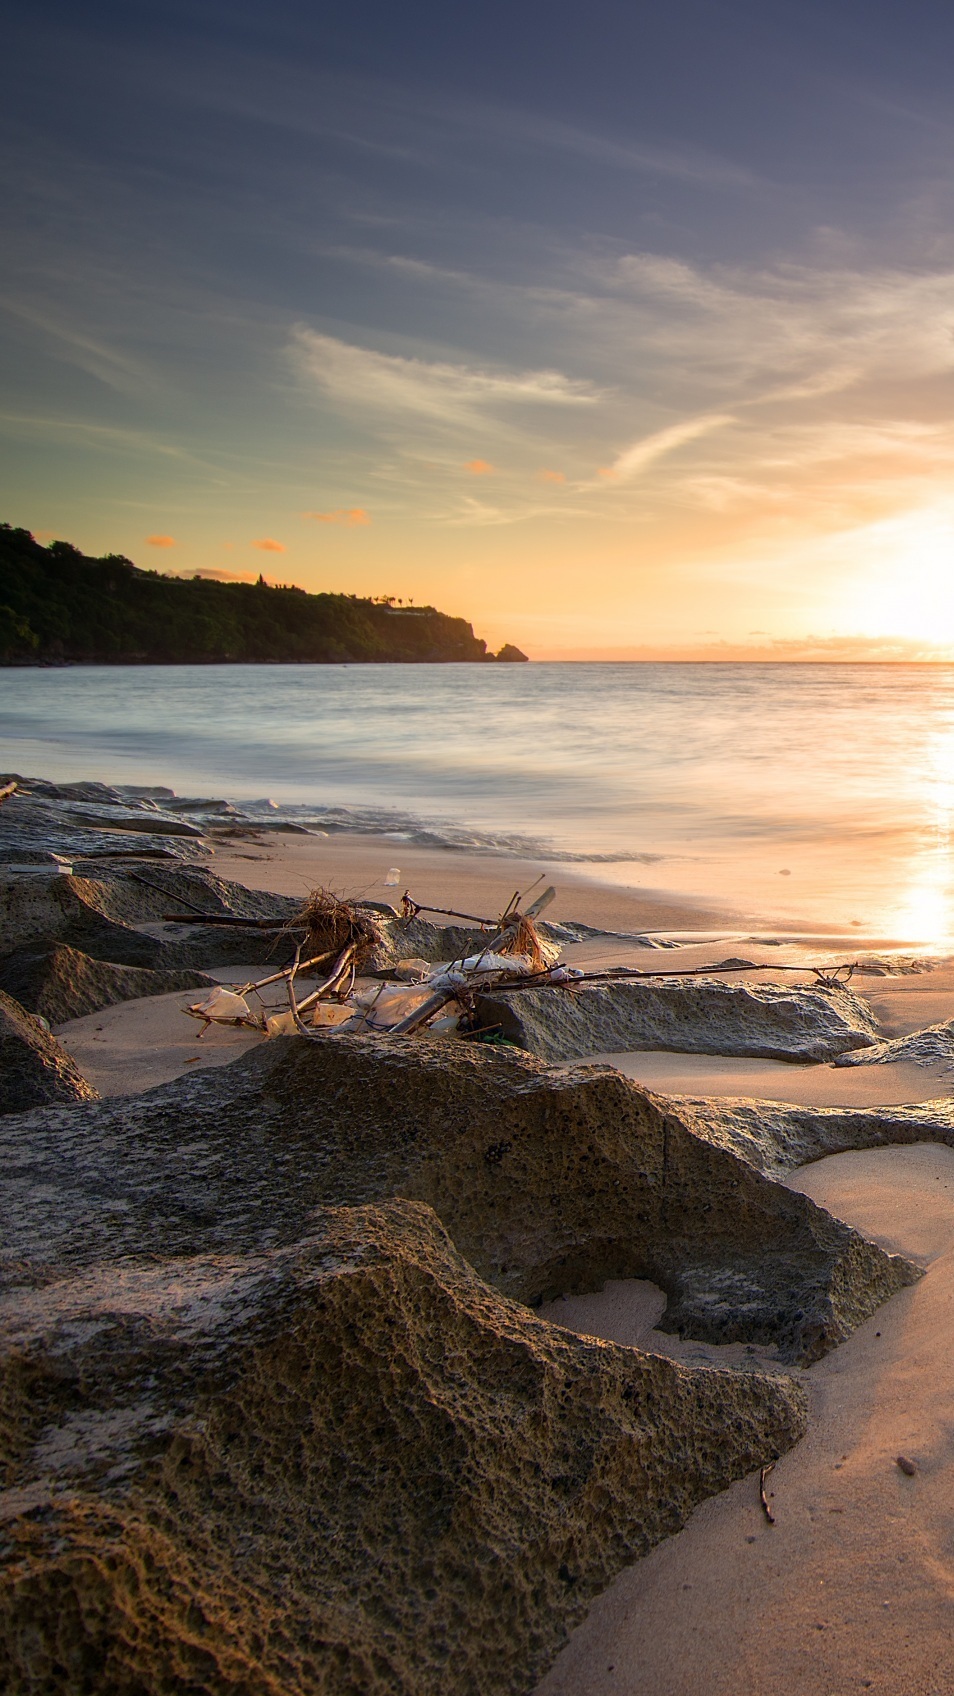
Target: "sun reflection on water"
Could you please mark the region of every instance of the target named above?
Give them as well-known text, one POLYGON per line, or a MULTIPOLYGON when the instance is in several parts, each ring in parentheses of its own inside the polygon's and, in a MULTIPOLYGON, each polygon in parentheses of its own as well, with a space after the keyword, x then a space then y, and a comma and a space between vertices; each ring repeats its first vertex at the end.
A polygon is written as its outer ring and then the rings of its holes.
POLYGON ((900 932, 912 940, 942 948, 954 942, 952 919, 952 877, 951 840, 954 821, 954 726, 953 722, 932 736, 925 749, 923 794, 926 814, 930 822, 922 852, 911 865, 911 880, 896 911, 896 924, 900 932))

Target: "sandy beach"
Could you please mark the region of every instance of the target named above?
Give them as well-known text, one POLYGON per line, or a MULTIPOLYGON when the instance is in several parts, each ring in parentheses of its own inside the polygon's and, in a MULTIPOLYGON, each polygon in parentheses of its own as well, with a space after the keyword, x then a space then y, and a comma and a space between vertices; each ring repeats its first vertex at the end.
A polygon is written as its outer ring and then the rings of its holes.
POLYGON ((343 896, 392 902, 407 888, 415 900, 456 908, 464 896, 478 915, 496 916, 516 889, 525 890, 542 878, 558 890, 548 917, 569 918, 609 930, 701 933, 744 924, 741 914, 650 887, 618 887, 584 876, 565 862, 426 847, 383 836, 337 832, 326 837, 288 835, 278 832, 217 842, 214 865, 218 874, 259 888, 302 897, 319 882, 343 896), (401 873, 396 887, 384 882, 391 866, 401 873))
MULTIPOLYGON (((681 970, 741 957, 752 962, 744 977, 756 982, 810 983, 809 963, 831 964, 892 945, 892 939, 776 928, 756 918, 646 888, 618 888, 581 875, 563 864, 422 847, 377 836, 336 834, 325 837, 265 832, 217 842, 212 867, 217 875, 257 889, 303 898, 319 884, 342 896, 394 903, 406 887, 416 899, 493 920, 517 890, 552 885, 557 891, 546 918, 575 921, 609 933, 564 947, 566 961, 588 971, 623 965, 643 971, 681 970), (679 943, 672 949, 648 949, 643 937, 679 943), (396 887, 385 882, 391 866, 402 874, 396 887)), ((681 1095, 741 1096, 815 1105, 888 1105, 941 1098, 954 1092, 954 1071, 909 1063, 852 1069, 655 1052, 593 1055, 656 1091, 681 1095)), ((200 1037, 201 1026, 181 1016, 195 992, 178 992, 155 999, 121 1003, 57 1029, 59 1037, 102 1094, 126 1094, 173 1080, 192 1066, 222 1065, 261 1040, 255 1033, 215 1025, 200 1037)), ((926 958, 931 970, 885 977, 860 975, 853 982, 871 1005, 887 1037, 899 1036, 954 1016, 954 965, 926 958)), ((214 974, 224 983, 241 983, 264 975, 265 967, 232 967, 214 974)), ((270 991, 277 1008, 286 1005, 280 985, 270 991)))
MULTIPOLYGON (((832 1156, 789 1180, 840 1218, 927 1268, 922 1281, 892 1299, 832 1354, 802 1375, 811 1392, 809 1434, 775 1467, 768 1484, 775 1525, 769 1525, 759 1506, 757 1474, 739 1482, 698 1509, 685 1529, 623 1573, 596 1603, 540 1686, 535 1696, 793 1696, 838 1696, 869 1689, 891 1696, 943 1696, 954 1679, 954 1562, 951 1551, 954 1487, 950 1410, 954 1389, 950 1334, 954 1286, 954 1154, 944 1147, 918 1146, 832 1156), (915 1465, 912 1477, 897 1466, 898 1455, 915 1465)), ((592 1334, 647 1346, 697 1363, 731 1352, 680 1344, 647 1326, 647 1286, 638 1286, 628 1311, 624 1284, 552 1307, 549 1316, 592 1334)))
MULTIPOLYGON (((810 1391, 809 1435, 771 1473, 772 1526, 759 1508, 757 1476, 747 1477, 697 1510, 685 1529, 622 1572, 574 1633, 535 1696, 697 1696, 836 1696, 866 1688, 900 1696, 940 1696, 954 1677, 954 1562, 951 1555, 954 1491, 949 1409, 954 1396, 949 1324, 954 1300, 954 1153, 928 1145, 833 1156, 790 1176, 789 1183, 887 1248, 904 1253, 926 1269, 923 1281, 890 1300, 839 1348, 799 1376, 810 1391), (899 1454, 914 1465, 910 1477, 896 1465, 899 1454)), ((623 933, 570 944, 564 957, 592 969, 619 963, 659 971, 743 957, 750 980, 783 981, 782 966, 802 968, 785 981, 808 982, 810 962, 850 959, 847 940, 867 953, 886 939, 772 932, 740 915, 642 890, 609 888, 554 865, 422 848, 368 836, 315 838, 265 833, 217 844, 214 870, 258 889, 303 896, 317 884, 380 901, 396 897, 384 878, 394 864, 415 898, 490 918, 542 874, 559 889, 549 915, 623 933), (638 940, 644 934, 680 945, 666 953, 638 940)), ((954 1072, 941 1063, 849 1067, 648 1052, 593 1055, 661 1094, 862 1107, 944 1099, 954 1092, 954 1072)), ((104 1096, 136 1092, 202 1067, 223 1065, 261 1040, 255 1033, 215 1026, 205 1034, 182 1014, 194 991, 113 1006, 59 1028, 60 1039, 104 1096)), ((637 1346, 691 1363, 780 1370, 767 1348, 682 1341, 656 1329, 666 1298, 654 1285, 632 1280, 547 1304, 542 1316, 585 1335, 637 1346)), ((954 1017, 954 965, 899 956, 894 976, 890 953, 852 981, 890 1037, 954 1017)), ((239 966, 215 974, 225 983, 262 976, 262 968, 239 966)))

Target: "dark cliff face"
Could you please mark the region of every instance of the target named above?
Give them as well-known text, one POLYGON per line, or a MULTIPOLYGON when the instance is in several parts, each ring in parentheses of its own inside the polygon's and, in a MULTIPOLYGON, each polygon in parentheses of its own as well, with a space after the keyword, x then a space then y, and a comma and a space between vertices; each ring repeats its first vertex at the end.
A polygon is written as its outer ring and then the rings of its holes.
POLYGON ((41 547, 28 531, 0 524, 0 664, 86 663, 323 662, 422 662, 483 661, 491 657, 469 623, 431 608, 399 609, 344 594, 308 594, 299 588, 178 579, 139 569, 121 555, 91 558, 64 541, 41 547))

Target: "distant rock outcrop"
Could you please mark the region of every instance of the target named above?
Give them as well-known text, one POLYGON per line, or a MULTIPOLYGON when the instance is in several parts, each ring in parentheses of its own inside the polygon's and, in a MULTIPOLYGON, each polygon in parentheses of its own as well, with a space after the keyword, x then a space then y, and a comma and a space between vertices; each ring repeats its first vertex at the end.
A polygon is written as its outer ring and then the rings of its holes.
POLYGON ((638 1050, 665 1050, 807 1062, 829 1060, 849 1050, 867 1047, 878 1041, 878 1028, 866 1003, 847 989, 805 988, 723 981, 704 977, 689 979, 628 980, 611 983, 495 991, 479 998, 478 1013, 484 1026, 497 1025, 510 1041, 548 1061, 575 1060, 598 1054, 638 1050))
POLYGON ((70 1057, 39 1021, 10 996, 0 991, 0 1114, 18 1114, 36 1107, 59 1103, 96 1100, 99 1094, 81 1074, 70 1057))

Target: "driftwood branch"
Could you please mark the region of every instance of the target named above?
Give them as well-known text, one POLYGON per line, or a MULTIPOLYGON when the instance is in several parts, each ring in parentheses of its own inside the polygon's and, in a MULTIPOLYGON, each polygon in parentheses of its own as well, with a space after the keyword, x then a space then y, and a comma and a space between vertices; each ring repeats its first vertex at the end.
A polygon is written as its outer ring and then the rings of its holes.
POLYGON ((773 1462, 761 1468, 759 1483, 759 1497, 761 1505, 769 1524, 775 1524, 775 1517, 771 1509, 766 1492, 766 1482, 769 1476, 773 1471, 777 1463, 773 1462))
MULTIPOLYGON (((571 988, 584 983, 612 982, 630 979, 653 980, 663 978, 676 978, 720 975, 755 970, 786 972, 815 973, 825 987, 840 987, 847 979, 835 979, 814 967, 806 965, 778 964, 770 962, 758 965, 752 964, 733 966, 706 965, 688 968, 651 970, 623 967, 610 968, 601 972, 583 972, 572 979, 552 981, 550 968, 545 972, 506 983, 506 991, 550 988, 571 988)), ((856 962, 830 970, 852 972, 860 963, 856 962)))
POLYGON ((169 913, 161 915, 164 921, 182 924, 193 924, 204 923, 209 925, 262 930, 263 931, 280 931, 286 928, 284 920, 274 918, 260 919, 242 917, 234 915, 197 913, 169 913))

